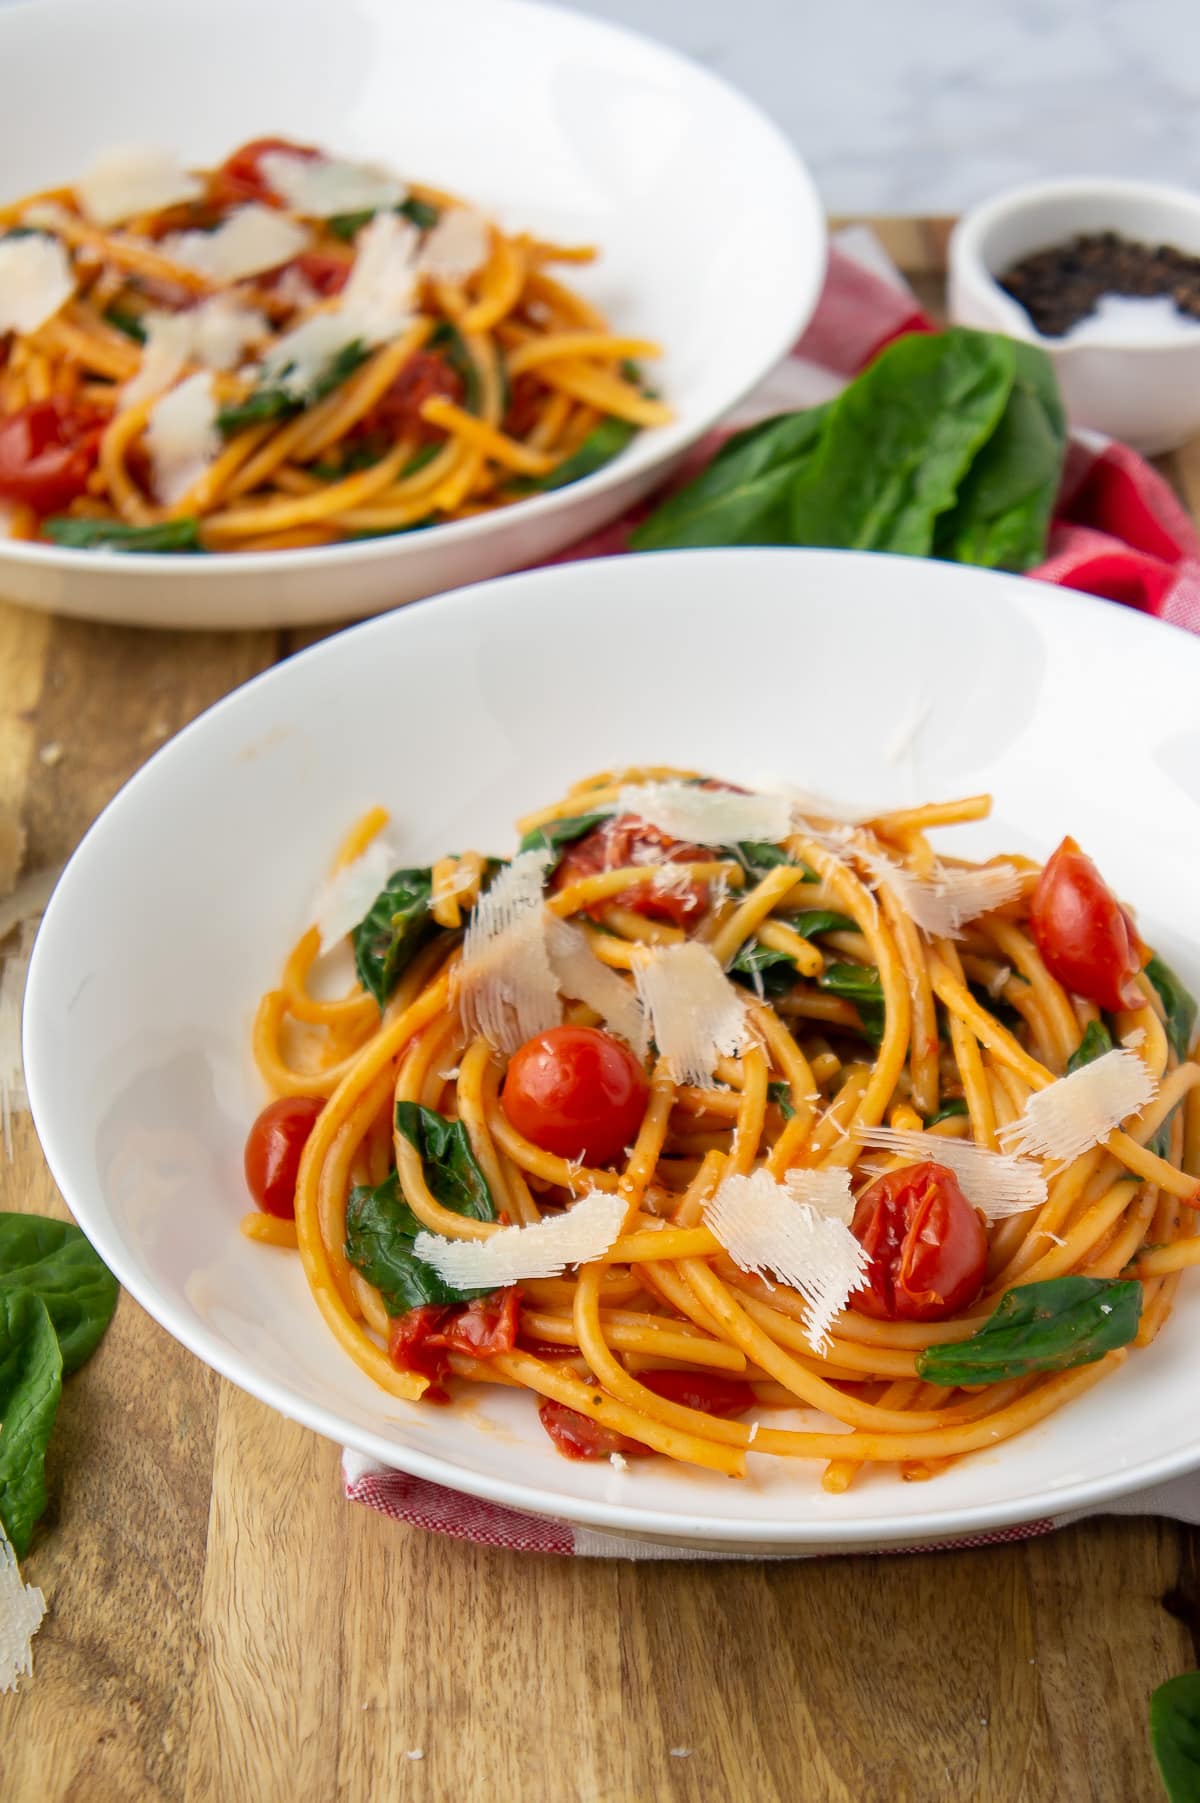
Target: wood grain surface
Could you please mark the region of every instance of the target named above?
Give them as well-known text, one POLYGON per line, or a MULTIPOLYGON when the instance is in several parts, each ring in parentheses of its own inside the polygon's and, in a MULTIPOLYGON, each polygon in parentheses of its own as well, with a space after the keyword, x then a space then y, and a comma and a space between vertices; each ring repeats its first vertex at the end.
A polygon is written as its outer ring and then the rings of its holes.
MULTIPOLYGON (((0 1701, 0 1803, 374 1803, 387 1798, 423 1803, 714 1803, 922 1803, 964 1798, 989 1803, 1152 1803, 1160 1797, 1146 1738, 1146 1696, 1157 1683, 1200 1662, 1200 1533, 1151 1520, 1092 1522, 1031 1543, 958 1552, 774 1564, 631 1564, 500 1553, 409 1530, 341 1500, 337 1450, 218 1380, 124 1297, 97 1357, 67 1384, 49 1460, 50 1505, 24 1569, 49 1599, 32 1682, 0 1701)), ((287 634, 174 635, 79 624, 0 605, 0 808, 25 826, 24 870, 60 865, 101 807, 156 747, 214 699, 295 647, 287 634)), ((0 1162, 0 1207, 64 1214, 27 1117, 16 1120, 11 1162, 0 1162)), ((948 223, 889 220, 879 227, 892 252, 934 300, 948 223)), ((1200 511, 1200 446, 1165 465, 1193 508, 1200 511)))

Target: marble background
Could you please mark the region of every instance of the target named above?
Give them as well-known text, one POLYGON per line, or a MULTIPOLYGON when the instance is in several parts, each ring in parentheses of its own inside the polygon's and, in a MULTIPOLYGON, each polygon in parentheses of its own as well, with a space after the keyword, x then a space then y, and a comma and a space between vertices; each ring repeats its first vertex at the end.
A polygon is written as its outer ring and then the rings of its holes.
POLYGON ((1200 0, 564 0, 580 9, 639 29, 684 51, 750 94, 784 129, 806 157, 832 212, 954 212, 1009 185, 1045 176, 1091 174, 1142 176, 1200 188, 1200 0))

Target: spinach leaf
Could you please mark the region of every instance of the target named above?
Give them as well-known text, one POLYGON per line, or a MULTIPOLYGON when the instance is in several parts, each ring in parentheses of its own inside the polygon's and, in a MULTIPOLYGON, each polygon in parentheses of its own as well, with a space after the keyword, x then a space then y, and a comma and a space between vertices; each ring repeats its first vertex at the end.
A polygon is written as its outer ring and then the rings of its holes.
POLYGON ((882 1041, 885 1015, 882 984, 876 967, 844 963, 827 965, 817 978, 818 986, 853 1003, 860 1017, 865 1037, 876 1046, 882 1041))
POLYGON ((1091 1021, 1088 1025, 1076 1050, 1069 1058, 1066 1068, 1066 1074, 1071 1074, 1113 1049, 1113 1041, 1107 1028, 1101 1021, 1091 1021))
POLYGON ((429 348, 444 350, 447 361, 461 377, 464 387, 463 405, 467 411, 477 415, 480 409, 482 394, 479 373, 461 334, 450 321, 441 321, 429 339, 429 348))
POLYGON ((438 221, 441 216, 441 209, 432 203, 422 200, 410 195, 396 206, 395 211, 422 230, 431 229, 438 221))
POLYGON ((790 1086, 787 1082, 775 1081, 768 1084, 768 1099, 778 1105, 785 1120, 794 1118, 796 1111, 791 1101, 791 1091, 790 1086))
POLYGON ((349 1263, 380 1292, 389 1315, 395 1317, 425 1304, 450 1305, 488 1292, 457 1290, 442 1280, 434 1268, 415 1257, 413 1245, 421 1224, 401 1195, 397 1171, 393 1171, 379 1187, 354 1186, 347 1201, 345 1252, 349 1263))
POLYGON ((665 500, 631 536, 630 547, 638 551, 695 546, 790 543, 786 503, 794 482, 810 461, 831 413, 831 405, 767 419, 732 436, 699 476, 665 500))
POLYGON ((1136 1335, 1142 1306, 1142 1285, 1136 1281, 1065 1276, 1008 1291, 988 1321, 968 1340, 928 1347, 917 1358, 917 1374, 925 1380, 943 1386, 991 1384, 1036 1373, 1064 1371, 1096 1360, 1111 1350, 1127 1345, 1136 1335))
POLYGON ((119 1292, 117 1282, 76 1225, 44 1217, 15 1213, 0 1214, 0 1298, 24 1289, 33 1293, 45 1304, 61 1347, 63 1374, 70 1375, 91 1356, 110 1322, 119 1292))
POLYGON ((1169 1803, 1195 1803, 1200 1796, 1200 1672, 1188 1672, 1164 1683, 1151 1692, 1149 1717, 1151 1744, 1169 1803))
POLYGON ((217 411, 216 422, 219 432, 228 437, 248 426, 291 416, 314 404, 345 382, 368 356, 368 349, 359 339, 341 348, 302 394, 297 395, 277 384, 264 384, 241 401, 217 411))
POLYGON ((431 867, 402 869, 393 873, 368 912, 352 934, 357 973, 363 985, 382 1008, 413 957, 440 929, 428 910, 433 888, 431 867))
POLYGON ((935 537, 935 555, 950 560, 1023 572, 1044 558, 1051 513, 1058 491, 1066 443, 1066 417, 1051 364, 1040 347, 1014 340, 1015 373, 1005 409, 992 435, 978 453, 960 484, 954 508, 940 520, 935 537))
POLYGON ((950 1099, 940 1106, 938 1110, 926 1120, 927 1129, 947 1119, 967 1116, 969 1112, 967 1101, 962 1097, 950 1099))
POLYGON ((788 992, 795 985, 796 973, 794 961, 789 953, 763 945, 756 937, 751 937, 742 944, 728 968, 728 975, 768 999, 774 999, 788 992))
MULTIPOLYGON (((745 841, 721 848, 718 854, 722 859, 739 862, 749 875, 758 881, 770 870, 785 865, 795 865, 799 862, 791 858, 783 847, 773 843, 745 841)), ((801 882, 815 882, 819 880, 817 874, 804 865, 798 864, 805 872, 801 882)))
POLYGON ((819 445, 793 483, 788 499, 788 542, 803 545, 833 545, 927 556, 932 552, 936 520, 954 506, 960 482, 1000 421, 1013 383, 1015 363, 1012 340, 953 327, 937 335, 909 335, 894 342, 835 401, 819 445))
POLYGON ((73 549, 109 549, 132 553, 181 552, 200 552, 203 548, 199 535, 199 521, 194 517, 185 517, 150 526, 139 527, 112 520, 69 516, 53 516, 43 521, 41 529, 44 536, 56 544, 73 549))
POLYGON ((602 811, 549 821, 527 832, 520 841, 519 851, 540 850, 554 851, 559 854, 553 864, 547 866, 547 877, 551 874, 561 860, 562 848, 576 841, 612 817, 611 812, 602 811))
POLYGON ((1178 977, 1156 953, 1145 966, 1145 973, 1158 993, 1165 1011, 1165 1031, 1180 1060, 1187 1058, 1195 1028, 1197 1015, 1197 1002, 1178 977))
POLYGON ((485 1177, 475 1158, 465 1126, 461 1121, 451 1121, 432 1110, 409 1102, 396 1104, 396 1124, 398 1129, 421 1154, 427 1185, 437 1201, 457 1213, 482 1221, 495 1220, 496 1212, 485 1177))
POLYGON ((46 1505, 44 1460, 61 1393, 63 1362, 57 1338, 45 1303, 30 1290, 0 1291, 0 1519, 19 1559, 28 1551, 32 1530, 46 1505))
POLYGON ((113 304, 104 311, 103 318, 117 330, 138 343, 144 343, 146 338, 146 329, 139 315, 113 304))
MULTIPOLYGON (((325 221, 326 229, 334 236, 343 241, 352 240, 361 228, 371 221, 379 209, 368 209, 332 216, 325 221)), ((421 230, 427 230, 437 223, 441 210, 432 204, 410 196, 391 209, 397 214, 406 218, 421 230)))
POLYGON ((787 922, 800 936, 810 939, 827 932, 838 931, 857 931, 857 924, 851 917, 829 910, 810 910, 787 916, 787 922))
POLYGON ((616 458, 628 445, 637 433, 639 427, 615 418, 609 418, 592 430, 582 441, 574 453, 543 476, 534 476, 519 484, 520 492, 551 491, 570 484, 594 473, 616 458))

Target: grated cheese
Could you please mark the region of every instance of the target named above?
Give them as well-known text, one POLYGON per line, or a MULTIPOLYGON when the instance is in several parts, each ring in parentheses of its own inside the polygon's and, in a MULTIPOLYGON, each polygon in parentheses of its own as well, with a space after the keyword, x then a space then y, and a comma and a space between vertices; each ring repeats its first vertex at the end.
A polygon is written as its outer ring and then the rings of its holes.
POLYGON ((966 923, 1014 899, 1021 891, 1021 876, 1014 866, 1003 863, 974 870, 939 867, 933 879, 920 879, 883 853, 864 845, 856 845, 852 852, 876 882, 886 887, 919 927, 931 937, 957 938, 966 923))
POLYGON ((405 188, 396 178, 380 168, 334 158, 306 158, 287 151, 271 151, 259 158, 259 166, 272 191, 296 213, 308 218, 323 218, 393 207, 405 198, 405 188))
POLYGON ((743 1000, 708 947, 692 940, 648 949, 633 967, 638 996, 650 1019, 653 1037, 675 1081, 703 1085, 711 1079, 718 1058, 741 1051, 749 1041, 743 1000))
POLYGON ((619 1472, 626 1472, 628 1468, 628 1460, 619 1452, 615 1451, 610 1454, 609 1462, 612 1468, 619 1472))
POLYGON ((413 1242, 416 1257, 434 1268, 444 1281, 458 1288, 500 1288, 524 1280, 558 1276, 569 1266, 581 1265, 604 1254, 620 1233, 627 1206, 620 1196, 591 1190, 560 1215, 545 1218, 531 1225, 503 1227, 483 1241, 450 1240, 422 1230, 413 1242))
POLYGON ((46 1613, 46 1602, 42 1591, 22 1580, 14 1551, 0 1523, 0 1694, 15 1691, 20 1678, 31 1675, 33 1666, 31 1643, 46 1613))
POLYGON ((480 1035, 502 1052, 513 1052, 526 1041, 561 1021, 557 981, 549 959, 543 891, 548 868, 555 855, 551 850, 532 850, 519 854, 497 876, 472 911, 464 939, 463 955, 458 974, 458 999, 463 1022, 469 1033, 480 1035))
MULTIPOLYGON (((843 1168, 816 1169, 794 1168, 785 1174, 783 1182, 788 1192, 795 1200, 827 1218, 839 1220, 848 1225, 853 1215, 855 1203, 851 1188, 849 1172, 843 1168)), ((832 1116, 828 1116, 835 1126, 841 1126, 832 1116)))
POLYGON ((919 1162, 931 1160, 953 1171, 967 1200, 992 1220, 1020 1213, 1046 1202, 1047 1184, 1039 1168, 1030 1162, 968 1142, 915 1131, 877 1126, 856 1129, 859 1142, 919 1162))
POLYGON ((75 281, 66 249, 57 239, 40 233, 27 236, 0 240, 0 337, 10 331, 26 333, 34 331, 47 322, 75 291, 75 281))
POLYGON ((1066 1164, 1103 1141, 1129 1116, 1139 1113, 1157 1095, 1158 1081, 1136 1052, 1120 1046, 1031 1096, 1021 1117, 999 1130, 998 1138, 1007 1151, 1051 1158, 1066 1164))
POLYGON ((151 311, 142 318, 146 336, 141 363, 135 376, 123 386, 120 405, 123 411, 169 389, 189 363, 211 370, 230 370, 237 366, 248 346, 269 335, 269 324, 260 312, 242 306, 230 295, 219 295, 178 313, 151 311))
POLYGON ((395 867, 397 854, 387 838, 377 837, 369 843, 360 856, 336 871, 320 885, 314 900, 313 921, 320 935, 320 951, 323 955, 332 945, 355 929, 362 921, 387 883, 387 879, 395 867))
POLYGON ((830 1324, 867 1273, 867 1253, 845 1223, 798 1199, 790 1184, 778 1184, 764 1168, 747 1175, 727 1176, 705 1206, 704 1220, 739 1268, 769 1280, 774 1276, 798 1291, 808 1305, 804 1333, 815 1350, 822 1351, 828 1345, 830 1324))
POLYGON ((618 801, 618 812, 631 813, 670 836, 698 844, 718 846, 743 841, 782 842, 791 832, 791 804, 785 796, 776 794, 739 794, 670 781, 622 787, 618 801))
POLYGON ((624 1040, 644 1059, 648 1048, 648 1028, 644 1009, 635 988, 596 956, 583 929, 548 914, 545 923, 551 965, 562 992, 594 1009, 602 1018, 607 1029, 624 1040))
POLYGON ((281 210, 253 202, 232 210, 212 232, 194 231, 167 235, 161 248, 171 259, 219 281, 236 282, 291 262, 307 245, 310 233, 281 210))
POLYGON ((156 498, 167 507, 174 505, 198 482, 220 453, 222 440, 215 424, 217 407, 211 374, 202 372, 189 377, 157 402, 148 419, 144 439, 151 462, 151 481, 156 498))
POLYGON ((75 198, 90 221, 105 228, 143 214, 155 212, 199 197, 204 191, 202 182, 185 170, 174 152, 156 147, 136 146, 111 149, 97 156, 74 186, 75 198))
POLYGON ((1131 1029, 1122 1036, 1121 1045, 1128 1049, 1136 1049, 1145 1043, 1147 1036, 1146 1029, 1140 1025, 1131 1029))
POLYGON ((459 206, 445 210, 425 238, 420 257, 420 266, 423 273, 433 278, 459 283, 473 275, 489 259, 490 241, 488 221, 473 208, 459 206))

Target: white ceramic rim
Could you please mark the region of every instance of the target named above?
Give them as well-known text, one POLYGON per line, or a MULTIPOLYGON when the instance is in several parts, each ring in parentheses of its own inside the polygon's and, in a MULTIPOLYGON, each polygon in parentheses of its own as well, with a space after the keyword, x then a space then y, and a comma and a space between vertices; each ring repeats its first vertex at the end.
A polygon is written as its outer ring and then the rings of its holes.
POLYGON ((960 279, 987 290, 989 299, 1014 334, 1052 352, 1056 361, 1090 354, 1115 352, 1123 356, 1154 355, 1183 348, 1178 337, 1146 338, 1124 342, 1072 341, 1045 335, 1036 328, 1026 310, 1003 290, 981 256, 980 243, 998 221, 1023 213, 1032 206, 1048 200, 1102 200, 1109 197, 1133 201, 1167 202, 1192 210, 1200 222, 1200 195, 1175 185, 1122 178, 1059 178, 1010 189, 964 214, 952 230, 947 259, 957 264, 960 279))
MULTIPOLYGON (((825 279, 826 257, 813 267, 808 283, 796 295, 785 326, 762 352, 761 365, 728 399, 685 425, 675 421, 651 430, 645 442, 654 452, 633 470, 625 453, 580 481, 519 502, 524 518, 547 517, 620 484, 631 475, 656 469, 683 453, 735 407, 792 348, 811 316, 825 279)), ((586 14, 581 22, 612 39, 626 40, 669 66, 686 66, 693 76, 738 102, 791 162, 805 216, 799 221, 825 250, 827 238, 824 208, 809 169, 775 121, 739 88, 699 63, 637 29, 586 14)), ((268 568, 283 574, 328 563, 332 575, 343 566, 375 561, 406 538, 402 533, 342 544, 271 552, 224 552, 210 559, 197 560, 190 571, 206 582, 219 582, 223 574, 248 576, 268 568)), ((88 568, 131 571, 133 579, 163 577, 179 571, 179 554, 140 552, 137 556, 106 549, 78 550, 0 537, 0 560, 67 572, 88 568)), ((426 546, 456 545, 486 534, 495 525, 495 516, 484 513, 427 529, 423 536, 426 546)), ((503 0, 506 5, 534 14, 567 11, 552 0, 503 0)), ((36 0, 41 11, 70 10, 79 0, 36 0)), ((5 6, 0 0, 0 64, 4 53, 5 6)), ((536 31, 536 18, 527 27, 536 31)))
MULTIPOLYGON (((929 1510, 900 1520, 807 1521, 792 1539, 776 1520, 757 1524, 577 1497, 566 1510, 535 1487, 450 1466, 411 1447, 403 1447, 404 1465, 398 1466, 398 1447, 306 1400, 274 1379, 242 1370, 213 1333, 190 1325, 183 1329, 124 1253, 122 1240, 102 1229, 94 1234, 94 1244, 122 1285, 165 1330, 218 1374, 286 1417, 383 1464, 436 1484, 522 1512, 607 1530, 626 1538, 648 1537, 672 1544, 727 1545, 731 1550, 786 1547, 826 1549, 938 1544, 1050 1518, 1048 1497, 929 1510)), ((1054 1489, 1053 1518, 1141 1490, 1200 1468, 1200 1428, 1193 1446, 1054 1489)), ((109 815, 126 807, 147 772, 249 691, 287 679, 284 673, 299 661, 320 658, 331 640, 325 640, 260 673, 207 709, 150 758, 116 794, 82 838, 74 856, 91 841, 109 815)), ((1101 608, 1124 619, 1123 631, 1173 634, 1179 631, 1135 610, 1073 590, 1052 589, 1052 603, 1088 615, 1101 608)), ((30 1106, 37 1124, 36 1073, 41 1067, 37 1001, 41 931, 31 959, 23 1024, 23 1053, 30 1080, 30 1106)), ((478 591, 514 581, 527 585, 561 581, 561 568, 551 567, 479 582, 415 605, 450 609, 472 604, 478 591)), ((741 548, 653 553, 684 565, 696 557, 745 560, 756 555, 779 557, 779 548, 741 548)), ((913 560, 879 553, 793 550, 791 556, 851 559, 872 568, 913 560)), ((396 615, 384 614, 359 623, 331 637, 391 632, 396 615)), ((70 1205, 58 1162, 43 1143, 43 1153, 58 1186, 70 1205)), ((47 905, 46 921, 53 917, 57 896, 47 905)), ((625 558, 594 560, 624 566, 625 558)))

